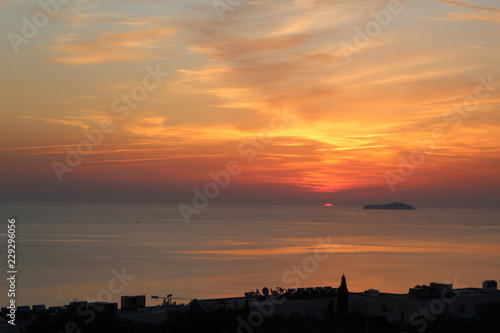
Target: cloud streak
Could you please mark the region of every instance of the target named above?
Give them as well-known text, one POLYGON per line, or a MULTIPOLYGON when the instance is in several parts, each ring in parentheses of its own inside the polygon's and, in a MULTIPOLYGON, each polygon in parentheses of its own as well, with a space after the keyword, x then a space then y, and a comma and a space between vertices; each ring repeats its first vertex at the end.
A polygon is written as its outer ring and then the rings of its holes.
MULTIPOLYGON (((484 187, 499 185, 494 170, 500 159, 500 153, 494 143, 500 141, 499 98, 493 95, 456 128, 442 116, 474 91, 478 76, 491 74, 495 82, 500 78, 496 57, 500 50, 497 40, 498 10, 455 1, 440 1, 447 5, 421 7, 415 2, 405 2, 404 10, 346 64, 339 44, 363 40, 358 31, 366 31, 367 24, 387 8, 387 1, 320 1, 297 0, 246 2, 226 15, 222 23, 211 5, 200 1, 120 1, 120 7, 97 1, 76 2, 54 20, 44 33, 29 45, 37 52, 25 53, 18 59, 6 54, 1 57, 7 65, 0 80, 7 91, 3 104, 7 112, 3 123, 2 156, 11 162, 4 167, 10 179, 20 179, 27 174, 31 183, 58 191, 49 164, 55 159, 63 162, 67 154, 65 143, 72 147, 85 138, 81 130, 92 128, 103 119, 113 119, 116 128, 69 177, 68 188, 77 193, 95 179, 98 188, 111 191, 118 184, 129 189, 116 194, 145 192, 175 200, 182 196, 192 197, 191 187, 210 181, 208 172, 221 169, 231 158, 246 161, 246 156, 238 150, 240 144, 256 138, 268 125, 274 110, 287 109, 296 119, 279 131, 232 182, 225 200, 278 200, 300 202, 337 198, 349 202, 378 198, 394 200, 385 183, 384 171, 397 168, 399 157, 414 149, 418 140, 426 140, 435 128, 446 129, 448 137, 404 185, 399 195, 424 200, 445 185, 448 194, 453 195, 461 185, 471 188, 479 173, 484 187), (127 119, 120 120, 110 105, 139 84, 145 67, 158 62, 173 75, 137 106, 131 107, 127 119), (459 6, 465 8, 459 12, 449 12, 459 6)), ((6 20, 9 30, 18 31, 19 27, 6 20)), ((41 191, 33 185, 33 194, 41 191)))
POLYGON ((456 1, 446 0, 436 0, 443 3, 444 3, 458 6, 466 8, 481 10, 488 11, 496 13, 500 13, 500 9, 488 7, 485 7, 473 5, 468 4, 468 3, 456 1))
POLYGON ((125 32, 102 34, 92 38, 83 38, 74 33, 56 36, 56 45, 51 47, 51 50, 62 55, 46 58, 51 62, 66 64, 80 65, 98 63, 115 63, 141 61, 145 59, 168 58, 168 43, 165 39, 174 32, 170 29, 151 29, 133 30, 125 32))

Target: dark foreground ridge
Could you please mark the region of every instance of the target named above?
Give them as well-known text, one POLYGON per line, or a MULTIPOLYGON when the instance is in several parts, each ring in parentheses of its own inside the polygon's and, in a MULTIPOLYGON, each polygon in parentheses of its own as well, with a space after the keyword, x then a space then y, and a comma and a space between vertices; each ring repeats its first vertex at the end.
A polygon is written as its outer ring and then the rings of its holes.
POLYGON ((131 296, 122 296, 120 310, 117 303, 76 301, 62 307, 51 307, 47 310, 42 306, 34 306, 31 314, 28 306, 19 307, 14 314, 7 308, 2 309, 5 319, 16 314, 16 327, 0 321, 0 332, 31 333, 213 333, 400 333, 497 333, 500 326, 500 294, 496 280, 485 280, 481 288, 454 288, 452 284, 434 282, 427 285, 419 285, 409 289, 408 294, 383 293, 373 289, 362 292, 349 292, 346 279, 343 275, 339 287, 294 288, 290 289, 266 287, 245 293, 245 297, 193 300, 188 304, 177 304, 167 295, 162 305, 147 307, 145 295, 131 296))
POLYGON ((402 210, 416 210, 413 206, 399 202, 394 202, 389 204, 375 205, 366 205, 362 208, 364 209, 383 209, 402 210))

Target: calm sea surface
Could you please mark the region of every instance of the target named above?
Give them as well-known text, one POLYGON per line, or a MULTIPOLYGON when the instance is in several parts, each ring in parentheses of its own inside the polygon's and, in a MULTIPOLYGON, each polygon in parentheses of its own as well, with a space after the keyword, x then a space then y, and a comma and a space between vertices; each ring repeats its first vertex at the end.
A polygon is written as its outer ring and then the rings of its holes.
MULTIPOLYGON (((338 286, 341 275, 345 273, 350 291, 363 291, 370 288, 388 292, 406 292, 415 285, 449 281, 458 286, 480 286, 484 279, 500 279, 500 210, 434 209, 419 208, 415 211, 389 211, 363 210, 359 207, 210 205, 187 226, 175 205, 123 204, 37 204, 5 203, 0 206, 2 220, 0 234, 2 253, 0 268, 6 276, 7 267, 6 242, 7 218, 14 215, 17 219, 17 305, 45 304, 49 306, 66 304, 74 299, 83 300, 90 298, 107 301, 111 295, 117 303, 122 295, 147 295, 149 305, 158 304, 150 296, 171 294, 181 302, 199 298, 242 296, 245 291, 265 287, 293 287, 338 286), (126 285, 114 280, 113 270, 128 275, 126 285)), ((0 280, 1 306, 8 305, 6 278, 0 280)))

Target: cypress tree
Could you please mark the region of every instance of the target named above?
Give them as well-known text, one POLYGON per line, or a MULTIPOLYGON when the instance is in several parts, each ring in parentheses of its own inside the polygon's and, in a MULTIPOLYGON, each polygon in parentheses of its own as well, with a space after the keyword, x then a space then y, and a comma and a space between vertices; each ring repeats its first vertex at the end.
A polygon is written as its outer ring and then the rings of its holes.
POLYGON ((341 283, 337 290, 338 300, 337 310, 337 314, 340 315, 348 311, 349 305, 349 292, 347 286, 345 275, 343 274, 341 279, 341 283))

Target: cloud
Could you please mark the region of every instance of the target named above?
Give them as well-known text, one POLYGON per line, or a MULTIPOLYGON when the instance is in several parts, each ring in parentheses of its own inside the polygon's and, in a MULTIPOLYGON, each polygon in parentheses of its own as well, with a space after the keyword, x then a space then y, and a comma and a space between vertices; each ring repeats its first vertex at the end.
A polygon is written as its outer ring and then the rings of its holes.
POLYGON ((57 63, 70 64, 115 63, 139 61, 144 61, 145 59, 164 58, 168 57, 169 44, 167 37, 173 34, 173 30, 166 28, 150 28, 141 30, 135 29, 124 32, 100 34, 93 37, 83 37, 73 33, 56 36, 56 44, 49 49, 62 55, 56 56, 48 57, 49 61, 57 63))
POLYGON ((435 18, 435 20, 452 21, 481 21, 491 23, 495 25, 500 25, 500 15, 493 13, 474 13, 452 12, 448 12, 445 17, 435 18))
POLYGON ((448 4, 459 6, 467 8, 481 10, 493 12, 498 13, 500 13, 500 9, 495 8, 478 6, 474 5, 471 5, 467 3, 457 1, 445 0, 435 0, 437 1, 448 4))
POLYGON ((34 120, 39 121, 47 122, 57 124, 71 126, 75 126, 80 128, 86 130, 90 127, 87 123, 86 118, 75 119, 71 117, 67 117, 67 116, 59 118, 46 118, 34 116, 21 116, 20 119, 34 120))
POLYGON ((496 83, 498 70, 495 66, 497 32, 479 21, 499 24, 496 9, 468 5, 464 2, 440 1, 447 4, 482 10, 476 11, 453 8, 465 13, 446 13, 450 6, 419 7, 415 12, 407 3, 404 11, 376 35, 347 62, 339 46, 342 42, 355 43, 356 28, 363 29, 373 18, 371 12, 387 9, 387 1, 356 1, 344 0, 246 1, 225 14, 222 23, 210 2, 123 1, 111 7, 105 2, 78 2, 61 13, 30 47, 39 46, 54 36, 45 58, 52 63, 40 66, 35 62, 40 53, 22 53, 34 60, 23 63, 23 70, 11 65, 13 76, 4 79, 15 93, 7 94, 6 107, 23 116, 19 123, 23 130, 13 145, 6 139, 1 143, 19 147, 5 152, 38 163, 22 163, 22 168, 10 167, 9 171, 54 178, 50 169, 51 157, 63 162, 67 152, 61 141, 73 145, 85 139, 80 129, 95 128, 100 119, 113 118, 117 127, 70 176, 84 183, 95 176, 102 184, 119 183, 125 178, 142 188, 160 184, 166 193, 172 184, 192 195, 190 186, 210 180, 208 171, 222 169, 229 160, 237 158, 244 164, 244 172, 234 178, 228 191, 245 188, 263 192, 274 190, 289 193, 341 193, 354 197, 360 192, 375 195, 388 190, 383 175, 386 170, 398 170, 399 156, 416 148, 416 140, 426 140, 435 127, 449 129, 447 141, 439 146, 405 184, 409 188, 431 186, 441 178, 452 179, 457 176, 464 182, 473 160, 481 158, 475 168, 490 175, 500 154, 495 147, 499 100, 491 97, 456 130, 443 120, 444 112, 474 92, 478 76, 492 73, 496 83), (120 121, 110 108, 111 102, 132 89, 143 75, 140 62, 149 63, 167 58, 165 66, 173 75, 120 121), (296 118, 276 134, 250 162, 238 149, 239 145, 269 127, 273 111, 285 109, 296 118), (453 29, 443 28, 450 25, 442 20, 454 21, 453 29), (36 94, 29 99, 23 99, 27 91, 36 94), (441 14, 444 18, 427 20, 441 14), (19 108, 24 100, 31 102, 19 108))
POLYGON ((46 145, 42 146, 35 146, 17 147, 0 147, 0 150, 32 150, 43 149, 45 150, 49 148, 62 148, 67 147, 64 145, 46 145))

